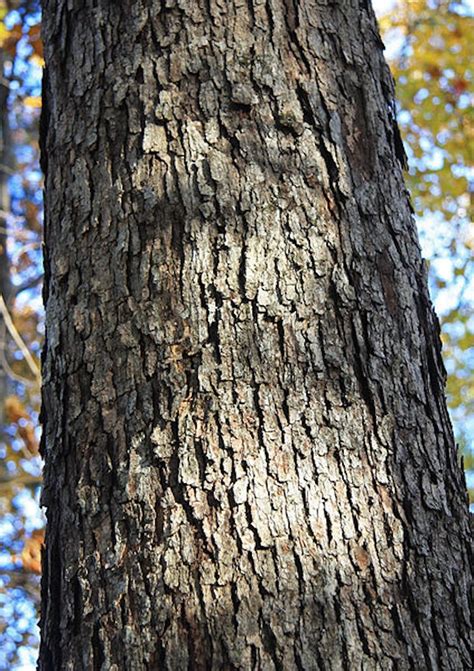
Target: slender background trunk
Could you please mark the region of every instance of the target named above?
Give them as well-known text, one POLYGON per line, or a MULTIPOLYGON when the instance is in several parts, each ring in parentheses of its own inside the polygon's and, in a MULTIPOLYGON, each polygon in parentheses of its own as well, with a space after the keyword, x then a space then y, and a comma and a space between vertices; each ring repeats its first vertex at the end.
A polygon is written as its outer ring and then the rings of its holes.
POLYGON ((401 170, 404 155, 394 117, 393 90, 371 6, 364 0, 330 4, 285 0, 184 0, 83 3, 45 0, 44 18, 47 70, 43 119, 43 162, 46 173, 46 264, 47 342, 44 359, 43 450, 46 461, 44 497, 48 518, 43 584, 41 669, 460 669, 469 667, 469 537, 466 492, 446 410, 438 328, 427 293, 425 274, 401 170))
MULTIPOLYGON (((9 83, 4 72, 5 54, 0 48, 0 74, 1 78, 0 87, 0 294, 3 298, 7 307, 9 305, 11 294, 10 264, 7 247, 8 231, 8 225, 7 216, 10 210, 10 196, 8 188, 8 178, 11 167, 9 122, 8 117, 8 105, 9 83)), ((0 314, 0 427, 4 426, 5 420, 4 401, 8 394, 9 383, 5 363, 7 359, 7 330, 1 311, 0 314)))

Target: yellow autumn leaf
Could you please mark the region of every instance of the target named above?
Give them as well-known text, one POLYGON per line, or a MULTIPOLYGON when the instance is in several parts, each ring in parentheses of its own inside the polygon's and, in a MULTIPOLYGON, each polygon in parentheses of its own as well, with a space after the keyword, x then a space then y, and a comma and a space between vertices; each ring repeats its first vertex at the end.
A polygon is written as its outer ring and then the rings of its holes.
POLYGON ((23 102, 26 106, 34 108, 41 108, 42 104, 40 96, 26 96, 23 102))
POLYGON ((13 25, 11 29, 8 29, 2 21, 0 24, 0 47, 10 54, 12 56, 14 56, 16 51, 16 46, 18 42, 22 36, 22 24, 20 23, 13 25))
POLYGON ((21 419, 29 419, 29 415, 26 410, 24 406, 22 401, 15 395, 11 395, 6 398, 4 402, 4 408, 6 416, 10 422, 17 423, 21 419))
POLYGON ((34 64, 40 67, 44 67, 45 63, 44 58, 35 53, 33 53, 29 58, 30 61, 34 64))
POLYGON ((9 36, 9 30, 5 27, 4 23, 0 21, 0 45, 3 46, 3 43, 5 39, 9 36))

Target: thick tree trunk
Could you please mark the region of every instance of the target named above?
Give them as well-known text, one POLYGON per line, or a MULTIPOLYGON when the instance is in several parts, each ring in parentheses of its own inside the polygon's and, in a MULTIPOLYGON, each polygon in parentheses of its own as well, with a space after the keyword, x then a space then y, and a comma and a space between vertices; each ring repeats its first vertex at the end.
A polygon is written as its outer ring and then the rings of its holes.
POLYGON ((326 3, 309 0, 183 0, 85 3, 45 0, 44 25, 47 59, 43 154, 47 174, 46 211, 47 336, 43 414, 48 530, 44 564, 41 669, 171 669, 461 669, 469 667, 469 522, 465 488, 445 404, 438 328, 427 293, 425 274, 401 170, 403 152, 393 115, 393 91, 372 9, 366 0, 326 3))

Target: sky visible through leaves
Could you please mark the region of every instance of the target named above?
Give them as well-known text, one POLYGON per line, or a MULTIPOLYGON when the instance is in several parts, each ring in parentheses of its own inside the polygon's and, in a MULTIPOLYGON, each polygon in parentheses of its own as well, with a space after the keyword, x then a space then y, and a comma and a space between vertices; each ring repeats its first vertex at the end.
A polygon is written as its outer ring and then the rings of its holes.
MULTIPOLYGON (((38 163, 38 128, 43 58, 38 0, 0 0, 0 63, 2 79, 0 89, 0 670, 29 671, 36 668, 40 562, 44 520, 40 507, 41 461, 38 454, 40 386, 39 379, 40 352, 44 333, 41 293, 42 177, 38 163)), ((443 353, 448 374, 447 395, 457 439, 463 453, 468 483, 474 491, 474 236, 472 191, 474 183, 473 158, 474 149, 473 84, 474 0, 373 0, 386 46, 386 53, 397 83, 398 117, 409 161, 408 181, 417 218, 423 253, 429 265, 431 292, 442 325, 443 353)))

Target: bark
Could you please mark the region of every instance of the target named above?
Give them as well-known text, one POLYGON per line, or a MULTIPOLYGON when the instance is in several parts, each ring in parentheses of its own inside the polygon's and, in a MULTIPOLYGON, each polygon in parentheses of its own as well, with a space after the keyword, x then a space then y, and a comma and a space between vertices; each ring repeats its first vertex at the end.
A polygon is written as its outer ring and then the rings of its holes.
POLYGON ((469 521, 465 486, 446 409, 438 327, 428 296, 425 272, 402 175, 403 151, 394 118, 393 87, 370 4, 363 0, 334 3, 296 0, 181 0, 124 2, 44 0, 47 69, 42 144, 46 183, 46 274, 47 342, 44 357, 43 446, 48 527, 44 562, 41 669, 168 670, 195 669, 461 669, 469 667, 469 521))

